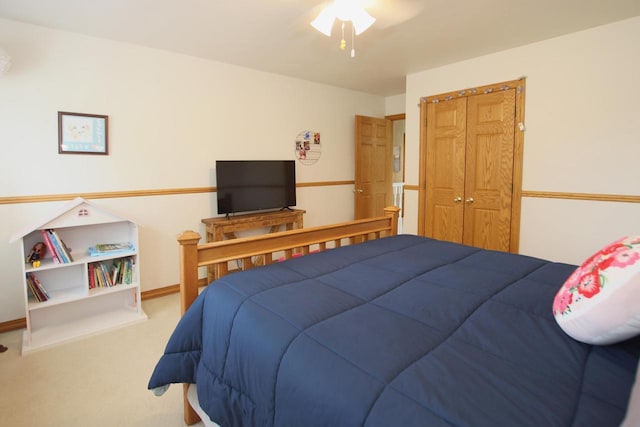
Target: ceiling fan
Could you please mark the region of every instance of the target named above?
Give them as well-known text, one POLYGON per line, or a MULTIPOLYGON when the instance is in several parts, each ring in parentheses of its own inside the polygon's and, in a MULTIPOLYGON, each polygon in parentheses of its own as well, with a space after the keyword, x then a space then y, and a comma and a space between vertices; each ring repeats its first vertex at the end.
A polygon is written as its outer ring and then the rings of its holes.
POLYGON ((419 0, 332 0, 324 5, 311 24, 315 29, 330 37, 336 20, 340 22, 342 37, 340 44, 341 51, 346 49, 345 32, 345 23, 350 21, 352 40, 351 57, 355 57, 355 36, 361 34, 377 22, 380 28, 384 28, 401 23, 417 15, 424 6, 424 2, 419 0))

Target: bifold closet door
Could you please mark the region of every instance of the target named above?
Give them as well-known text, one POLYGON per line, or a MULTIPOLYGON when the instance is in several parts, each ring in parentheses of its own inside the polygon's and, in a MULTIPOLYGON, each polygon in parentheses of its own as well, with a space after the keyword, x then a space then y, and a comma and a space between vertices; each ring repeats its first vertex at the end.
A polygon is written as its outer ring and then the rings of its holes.
POLYGON ((460 98, 427 104, 426 165, 426 182, 425 231, 427 236, 489 249, 509 251, 510 242, 514 144, 515 89, 460 98))

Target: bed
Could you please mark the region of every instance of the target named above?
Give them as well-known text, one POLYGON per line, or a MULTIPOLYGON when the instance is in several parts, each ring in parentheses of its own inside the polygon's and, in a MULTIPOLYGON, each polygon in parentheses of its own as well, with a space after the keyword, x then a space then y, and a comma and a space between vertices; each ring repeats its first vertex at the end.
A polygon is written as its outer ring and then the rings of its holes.
POLYGON ((188 425, 199 420, 187 400, 187 384, 196 384, 199 410, 221 426, 619 426, 627 416, 640 353, 640 339, 632 338, 610 345, 590 345, 572 339, 559 327, 551 312, 555 294, 577 267, 520 255, 490 251, 417 236, 396 234, 397 209, 388 208, 384 217, 200 245, 198 233, 188 232, 180 236, 182 305, 184 313, 152 374, 148 387, 160 394, 172 383, 185 383, 185 421, 188 425), (219 278, 198 294, 198 268, 211 265, 219 278), (245 271, 227 274, 231 264, 245 271))

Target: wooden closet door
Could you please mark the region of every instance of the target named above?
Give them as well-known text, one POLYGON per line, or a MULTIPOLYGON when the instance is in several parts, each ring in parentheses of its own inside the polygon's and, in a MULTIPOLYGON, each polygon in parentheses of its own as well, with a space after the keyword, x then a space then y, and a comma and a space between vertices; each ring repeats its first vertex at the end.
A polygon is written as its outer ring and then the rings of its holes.
POLYGON ((514 153, 515 89, 472 96, 468 97, 467 108, 466 153, 464 202, 465 206, 463 232, 463 243, 488 249, 509 251, 510 247, 514 153))
POLYGON ((426 177, 426 220, 425 229, 426 235, 438 239, 462 243, 463 238, 465 174, 465 159, 466 119, 467 101, 465 97, 458 99, 427 104, 427 108, 426 177))
POLYGON ((418 222, 418 233, 430 237, 491 249, 514 252, 518 252, 522 181, 525 78, 504 82, 425 97, 420 101, 420 160, 418 222))

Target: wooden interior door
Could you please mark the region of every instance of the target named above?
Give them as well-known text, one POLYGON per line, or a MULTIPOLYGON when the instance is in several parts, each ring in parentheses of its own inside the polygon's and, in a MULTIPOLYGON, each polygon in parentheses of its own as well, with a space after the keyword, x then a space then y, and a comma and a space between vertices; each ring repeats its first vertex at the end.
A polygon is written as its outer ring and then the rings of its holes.
POLYGON ((360 219, 384 215, 384 207, 391 205, 393 201, 392 176, 393 170, 393 154, 392 121, 385 119, 362 116, 356 116, 355 131, 355 164, 354 213, 355 219, 360 219))
POLYGON ((508 251, 510 246, 512 189, 513 185, 515 100, 515 89, 468 97, 467 111, 466 158, 465 175, 463 243, 483 248, 508 251))
POLYGON ((428 127, 426 149, 426 185, 428 197, 426 208, 426 235, 438 239, 462 243, 463 237, 464 205, 463 201, 465 186, 465 151, 466 129, 466 97, 450 101, 427 104, 427 119, 428 127))
POLYGON ((511 88, 454 98, 450 96, 437 102, 423 103, 425 122, 424 152, 425 159, 423 164, 425 181, 423 228, 425 236, 484 248, 505 251, 512 250, 514 175, 518 172, 514 162, 515 156, 516 88, 511 88))

